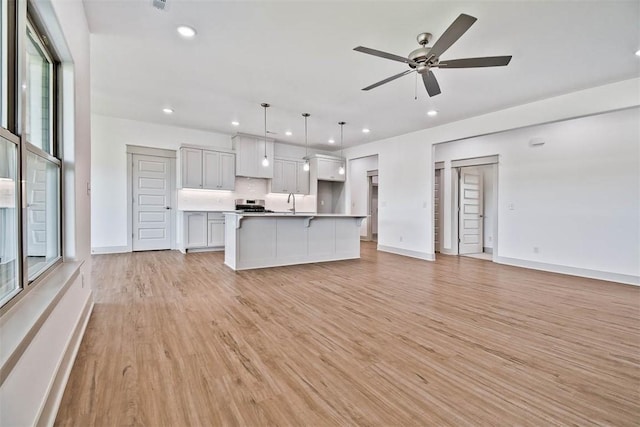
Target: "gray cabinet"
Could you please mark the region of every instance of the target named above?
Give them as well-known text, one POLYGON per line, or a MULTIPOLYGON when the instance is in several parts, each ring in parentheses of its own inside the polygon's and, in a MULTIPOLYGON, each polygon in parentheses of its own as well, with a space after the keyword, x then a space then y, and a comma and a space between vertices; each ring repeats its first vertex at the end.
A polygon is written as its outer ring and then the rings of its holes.
POLYGON ((207 212, 188 212, 184 214, 184 245, 185 249, 193 248, 206 247, 207 245, 207 212))
POLYGON ((182 188, 195 188, 219 190, 233 190, 235 186, 235 154, 225 152, 183 147, 181 151, 182 188))
POLYGON ((278 159, 274 159, 274 176, 271 185, 271 192, 276 193, 284 193, 309 194, 309 172, 303 170, 304 162, 299 162, 294 160, 278 159))
POLYGON ((248 135, 238 134, 232 140, 236 155, 235 175, 240 176, 258 178, 274 178, 274 141, 269 139, 265 142, 264 138, 260 138, 248 135), (265 155, 265 149, 269 164, 266 168, 262 163, 265 155))
POLYGON ((339 170, 343 163, 341 160, 337 160, 325 158, 317 158, 317 180, 334 181, 345 181, 346 174, 340 174, 339 170))
POLYGON ((183 217, 184 225, 184 249, 224 248, 224 238, 225 234, 224 227, 225 222, 223 214, 218 212, 185 212, 183 217))

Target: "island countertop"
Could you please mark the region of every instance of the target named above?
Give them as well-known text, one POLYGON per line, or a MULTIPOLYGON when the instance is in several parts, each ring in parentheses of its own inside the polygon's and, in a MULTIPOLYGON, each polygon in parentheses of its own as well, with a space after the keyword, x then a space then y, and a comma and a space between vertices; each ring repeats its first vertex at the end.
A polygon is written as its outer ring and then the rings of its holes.
POLYGON ((360 225, 367 215, 300 213, 283 213, 225 212, 225 264, 235 270, 239 270, 352 259, 360 258, 360 225))
POLYGON ((319 217, 342 218, 365 218, 368 216, 366 215, 334 214, 320 213, 306 213, 298 212, 296 213, 276 212, 259 213, 251 212, 243 213, 245 212, 229 212, 222 212, 226 215, 231 215, 247 217, 291 217, 298 218, 319 217))

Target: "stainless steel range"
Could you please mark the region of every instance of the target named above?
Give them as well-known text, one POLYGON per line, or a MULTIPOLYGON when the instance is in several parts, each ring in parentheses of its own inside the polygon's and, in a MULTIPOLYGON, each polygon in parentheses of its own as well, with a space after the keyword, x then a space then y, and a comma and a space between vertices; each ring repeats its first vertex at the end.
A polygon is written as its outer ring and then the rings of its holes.
POLYGON ((255 213, 272 213, 273 211, 265 209, 265 200, 259 199, 235 199, 235 207, 236 211, 255 213))

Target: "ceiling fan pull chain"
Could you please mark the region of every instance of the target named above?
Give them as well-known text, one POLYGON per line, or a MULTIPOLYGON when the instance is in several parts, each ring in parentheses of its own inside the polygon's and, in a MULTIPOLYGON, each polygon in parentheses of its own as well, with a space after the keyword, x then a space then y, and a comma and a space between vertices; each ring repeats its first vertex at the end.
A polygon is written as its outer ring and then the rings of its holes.
POLYGON ((418 85, 417 81, 418 81, 417 79, 418 73, 415 73, 415 91, 414 100, 418 101, 417 100, 417 89, 418 85))

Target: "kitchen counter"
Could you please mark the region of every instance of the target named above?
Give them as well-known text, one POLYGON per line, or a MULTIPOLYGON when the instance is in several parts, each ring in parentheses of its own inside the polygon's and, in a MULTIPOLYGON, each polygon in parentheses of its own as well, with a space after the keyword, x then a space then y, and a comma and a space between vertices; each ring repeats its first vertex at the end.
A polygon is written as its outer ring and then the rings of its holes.
POLYGON ((235 270, 240 270, 360 258, 360 225, 366 216, 360 215, 301 213, 255 213, 225 212, 225 264, 235 270))

